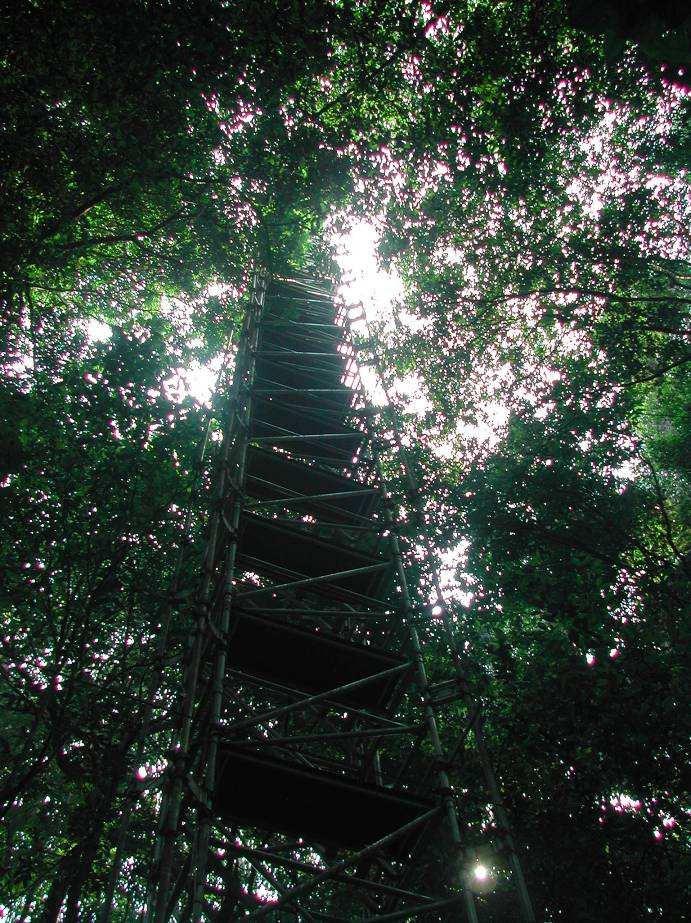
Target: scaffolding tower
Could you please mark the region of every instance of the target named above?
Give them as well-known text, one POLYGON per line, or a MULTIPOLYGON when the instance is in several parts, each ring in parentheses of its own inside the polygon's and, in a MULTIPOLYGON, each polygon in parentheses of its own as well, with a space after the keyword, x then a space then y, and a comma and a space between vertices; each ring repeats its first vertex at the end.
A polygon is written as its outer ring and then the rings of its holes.
MULTIPOLYGON (((399 503, 388 491, 384 475, 392 449, 400 457, 401 435, 368 403, 359 373, 345 308, 337 304, 330 286, 303 278, 272 278, 257 272, 239 341, 233 384, 227 402, 201 581, 179 703, 176 743, 167 772, 147 912, 148 923, 246 920, 287 921, 420 920, 478 920, 491 871, 481 864, 459 818, 463 746, 471 740, 476 747, 517 906, 503 919, 535 920, 484 742, 479 708, 470 698, 437 575, 433 575, 436 599, 420 600, 411 572, 411 557, 399 540, 399 503), (437 604, 451 643, 447 678, 430 683, 425 649, 432 602, 437 604), (439 720, 450 703, 463 701, 467 719, 452 742, 440 739, 439 720)), ((407 501, 420 502, 413 483, 407 501)), ((418 541, 423 556, 429 540, 418 541)))

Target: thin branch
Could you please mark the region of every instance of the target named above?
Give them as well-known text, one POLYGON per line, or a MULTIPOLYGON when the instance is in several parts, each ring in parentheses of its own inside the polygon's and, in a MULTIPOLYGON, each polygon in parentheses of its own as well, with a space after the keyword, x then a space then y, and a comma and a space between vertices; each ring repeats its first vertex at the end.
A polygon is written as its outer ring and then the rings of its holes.
POLYGON ((684 556, 676 544, 674 539, 672 523, 667 508, 664 495, 658 473, 652 461, 642 452, 638 455, 648 468, 651 473, 659 508, 662 516, 668 541, 675 555, 683 562, 684 556))

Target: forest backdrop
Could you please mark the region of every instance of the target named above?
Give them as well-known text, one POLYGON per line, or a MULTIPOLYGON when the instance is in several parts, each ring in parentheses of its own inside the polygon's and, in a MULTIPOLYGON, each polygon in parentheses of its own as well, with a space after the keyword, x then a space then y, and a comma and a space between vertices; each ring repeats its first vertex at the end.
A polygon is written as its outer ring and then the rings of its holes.
MULTIPOLYGON (((686 906, 683 842, 686 715, 683 675, 689 569, 689 224, 688 19, 669 2, 630 23, 617 3, 581 3, 462 0, 276 0, 108 3, 37 0, 10 5, 0 16, 2 382, 0 386, 1 637, 0 914, 11 920, 131 920, 143 893, 156 807, 149 790, 159 770, 174 676, 156 646, 180 549, 185 577, 199 566, 193 541, 203 527, 204 475, 197 460, 207 424, 216 433, 218 420, 175 383, 185 368, 229 361, 252 263, 336 277, 334 237, 359 220, 377 226, 381 265, 400 274, 405 291, 395 311, 373 320, 362 350, 379 353, 424 484, 427 514, 440 551, 463 548, 454 614, 487 709, 488 736, 540 918, 552 920, 682 920, 686 906)), ((174 623, 168 651, 182 645, 186 626, 174 623)))

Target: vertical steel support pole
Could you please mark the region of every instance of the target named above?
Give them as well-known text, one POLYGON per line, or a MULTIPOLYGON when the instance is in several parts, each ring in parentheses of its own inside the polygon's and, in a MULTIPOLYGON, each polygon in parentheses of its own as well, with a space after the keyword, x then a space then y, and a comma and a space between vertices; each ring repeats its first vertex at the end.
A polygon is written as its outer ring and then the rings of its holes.
MULTIPOLYGON (((484 736, 483 717, 480 709, 468 690, 463 674, 460 649, 457 637, 452 625, 440 581, 438 569, 434 561, 434 551, 428 536, 424 533, 423 539, 427 559, 432 563, 431 571, 438 602, 441 608, 442 621, 447 641, 452 653, 455 671, 459 686, 463 694, 463 700, 471 712, 475 711, 476 717, 472 727, 475 738, 476 750, 481 766, 485 782, 501 831, 501 835, 508 854, 524 923, 536 923, 535 914, 512 833, 510 823, 489 754, 484 736)), ((414 501, 418 515, 421 520, 423 515, 418 490, 414 494, 414 501)), ((411 489, 415 490, 416 482, 413 473, 409 470, 406 456, 404 451, 407 475, 412 485, 411 489)))
POLYGON ((238 405, 244 408, 237 415, 237 439, 233 447, 236 457, 232 459, 235 480, 231 487, 230 517, 228 522, 229 536, 223 571, 223 600, 220 616, 215 626, 220 636, 217 647, 213 673, 209 725, 209 748, 204 779, 204 791, 207 801, 198 835, 197 860, 194 871, 192 919, 196 921, 201 919, 209 842, 219 740, 219 724, 222 712, 223 692, 228 652, 228 640, 234 593, 233 585, 238 544, 238 535, 243 504, 243 492, 245 487, 247 451, 250 435, 252 404, 252 392, 255 374, 255 357, 267 285, 265 276, 256 273, 251 301, 248 309, 249 319, 246 344, 245 361, 236 374, 241 381, 237 391, 238 405), (241 400, 242 389, 247 396, 241 400))
MULTIPOLYGON (((420 498, 420 489, 405 446, 402 440, 398 421, 392 412, 391 424, 397 449, 409 488, 412 501, 421 526, 421 535, 436 594, 442 610, 442 622, 449 647, 453 654, 454 669, 467 707, 473 710, 477 704, 467 690, 461 666, 461 654, 456 635, 450 620, 435 560, 435 552, 429 537, 424 529, 424 512, 420 498)), ((503 839, 506 846, 519 900, 523 923, 536 923, 536 917, 507 814, 488 752, 482 726, 482 718, 479 714, 473 725, 476 747, 487 789, 503 832, 503 839)), ((380 362, 375 354, 376 369, 389 407, 393 407, 380 362)), ((351 342, 355 351, 355 345, 351 335, 351 342)))
MULTIPOLYGON (((164 657, 166 653, 173 610, 173 601, 177 596, 181 588, 181 576, 186 550, 183 538, 178 552, 169 592, 169 598, 164 608, 156 646, 156 666, 149 686, 142 723, 137 742, 137 753, 139 757, 149 732, 156 696, 163 678, 164 657)), ((116 849, 99 917, 99 923, 110 923, 113 909, 113 898, 125 853, 125 845, 134 814, 130 809, 125 813, 119 826, 116 849)), ((212 416, 209 411, 196 465, 197 477, 200 476, 206 456, 210 435, 212 416)), ((195 481, 189 488, 182 532, 184 536, 188 535, 192 519, 192 498, 197 487, 195 481)), ((227 355, 217 381, 220 382, 227 360, 227 355)))
MULTIPOLYGON (((243 369, 247 361, 247 347, 253 315, 251 304, 244 319, 230 399, 230 407, 223 431, 223 445, 212 503, 212 511, 203 563, 203 577, 198 599, 197 612, 190 639, 190 653, 185 672, 182 701, 178 725, 178 734, 161 805, 158 833, 146 914, 146 923, 165 923, 172 881, 173 849, 178 830, 185 775, 188 770, 189 748, 202 650, 207 631, 224 497, 226 492, 235 418, 233 411, 239 398, 243 369)), ((265 292, 266 284, 262 276, 255 272, 251 299, 254 300, 260 285, 265 292)))
MULTIPOLYGON (((476 749, 487 789, 501 829, 501 833, 509 858, 524 923, 535 923, 536 918, 511 829, 509 818, 505 809, 484 736, 482 713, 478 712, 472 728, 475 738, 476 749)), ((423 529, 422 536, 426 559, 429 564, 435 591, 440 606, 444 633, 452 653, 454 668, 465 705, 472 711, 476 709, 477 703, 469 693, 462 668, 461 655, 457 637, 450 619, 435 559, 435 552, 429 537, 423 529)), ((397 446, 402 455, 404 467, 415 509, 421 524, 424 524, 424 513, 420 499, 419 487, 398 432, 396 421, 393 422, 397 446)))
MULTIPOLYGON (((456 855, 455 862, 466 852, 453 799, 453 794, 449 777, 443 766, 444 753, 429 693, 429 686, 420 638, 411 618, 414 608, 412 602, 404 563, 396 529, 396 522, 390 508, 390 503, 385 492, 385 479, 376 436, 372 429, 372 418, 368 414, 365 418, 365 426, 372 449, 380 488, 384 517, 389 529, 389 541, 401 591, 402 601, 402 617, 414 657, 419 683, 423 693, 423 714, 437 765, 437 777, 443 805, 456 855)), ((462 882, 465 913, 468 923, 479 923, 473 894, 466 884, 462 882)), ((356 371, 357 389, 364 398, 364 390, 358 369, 356 371)))
MULTIPOLYGON (((391 528, 390 535, 390 543, 401 590, 405 626, 414 656, 418 678, 424 697, 423 712, 434 754, 439 766, 437 770, 437 778, 442 796, 442 800, 457 858, 465 852, 457 816, 449 776, 443 768, 444 753, 428 691, 429 687, 419 635, 410 617, 413 610, 404 564, 397 535, 395 529, 395 522, 386 497, 382 496, 384 516, 391 528)), ((468 923, 478 923, 478 917, 472 892, 463 884, 463 895, 466 916, 468 923)), ((374 449, 378 476, 383 489, 383 472, 378 452, 374 449)), ((370 433, 372 444, 376 445, 370 433)))

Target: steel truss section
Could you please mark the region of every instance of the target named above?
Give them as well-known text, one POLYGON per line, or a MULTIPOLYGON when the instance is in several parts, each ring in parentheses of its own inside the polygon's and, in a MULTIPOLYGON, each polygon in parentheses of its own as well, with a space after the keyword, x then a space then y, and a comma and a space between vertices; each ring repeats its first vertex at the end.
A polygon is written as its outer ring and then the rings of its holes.
MULTIPOLYGON (((410 553, 401 544, 395 504, 384 481, 385 451, 399 451, 398 433, 377 434, 377 411, 367 404, 344 308, 337 306, 329 286, 302 278, 276 279, 257 272, 239 343, 234 383, 228 398, 202 573, 178 710, 178 725, 163 793, 147 914, 147 921, 312 920, 478 920, 478 900, 463 869, 476 860, 475 845, 464 831, 461 789, 457 775, 466 742, 482 740, 479 709, 470 699, 456 658, 445 680, 430 684, 426 657, 428 608, 410 577, 410 553), (467 710, 454 741, 442 740, 439 721, 445 707, 462 700, 467 710)), ((521 920, 534 920, 511 840, 511 860, 521 920)), ((498 790, 483 748, 490 803, 501 813, 498 790)))

